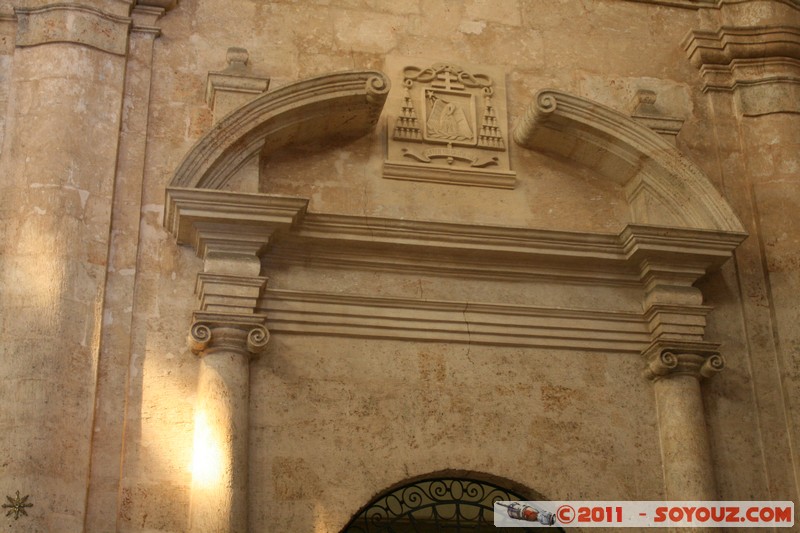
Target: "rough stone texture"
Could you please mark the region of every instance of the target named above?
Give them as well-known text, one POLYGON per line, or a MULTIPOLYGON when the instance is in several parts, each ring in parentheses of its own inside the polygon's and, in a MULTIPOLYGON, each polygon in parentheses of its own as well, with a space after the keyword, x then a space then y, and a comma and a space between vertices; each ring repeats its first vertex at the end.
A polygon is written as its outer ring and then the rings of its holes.
POLYGON ((652 390, 638 377, 639 358, 605 354, 419 343, 331 339, 321 346, 312 338, 293 337, 286 342, 275 337, 273 346, 253 368, 251 454, 267 459, 251 470, 253 501, 275 501, 274 507, 251 505, 250 523, 253 531, 300 529, 304 531, 339 531, 371 497, 400 480, 428 473, 455 470, 490 473, 535 488, 548 499, 559 493, 578 500, 606 497, 663 499, 662 483, 644 471, 658 467, 658 456, 653 448, 658 438, 653 417, 641 415, 640 407, 654 408, 652 390), (615 428, 621 424, 635 424, 641 429, 621 438, 615 428), (574 472, 571 483, 551 474, 558 467, 574 472), (342 415, 353 419, 351 424, 340 424, 342 415), (312 516, 301 511, 310 507, 318 510, 312 516), (597 394, 610 401, 597 401, 597 394))
POLYGON ((621 269, 613 283, 602 269, 573 278, 527 255, 524 261, 482 248, 505 244, 502 231, 469 251, 457 243, 456 223, 464 233, 489 226, 617 236, 632 220, 625 189, 579 158, 554 156, 509 143, 510 168, 518 175, 512 191, 383 179, 385 114, 374 132, 355 140, 328 139, 288 147, 248 162, 226 183, 226 190, 307 198, 309 215, 291 231, 283 227, 263 254, 261 275, 270 279, 253 312, 267 311, 272 338, 266 352, 250 364, 248 530, 338 533, 357 511, 384 490, 411 478, 437 472, 461 472, 510 482, 552 499, 663 499, 675 482, 663 468, 672 451, 658 440, 674 434, 701 448, 706 425, 711 465, 688 462, 685 472, 713 470, 714 479, 698 492, 716 492, 721 499, 798 500, 800 428, 800 333, 798 329, 800 169, 796 92, 765 84, 744 99, 735 91, 707 90, 708 80, 683 47, 690 32, 718 32, 719 28, 797 27, 798 7, 789 1, 720 2, 580 0, 407 0, 392 2, 362 0, 179 2, 88 0, 76 3, 106 17, 110 52, 68 33, 62 42, 17 43, 15 8, 38 9, 56 2, 0 0, 0 361, 0 448, 0 500, 18 490, 35 504, 25 517, 0 521, 8 531, 189 532, 192 464, 201 364, 185 344, 197 303, 196 276, 210 265, 188 243, 179 245, 164 225, 165 189, 186 155, 219 118, 205 100, 208 74, 223 70, 227 47, 246 47, 251 71, 270 78, 270 90, 331 71, 384 70, 387 57, 424 57, 496 67, 506 73, 509 130, 518 123, 540 88, 560 90, 628 114, 636 91, 653 90, 665 115, 685 120, 675 146, 709 177, 750 234, 730 260, 695 284, 710 312, 697 311, 699 292, 677 285, 662 292, 637 282, 639 271, 621 269), (550 318, 558 329, 571 325, 562 315, 547 317, 546 309, 642 316, 645 298, 675 298, 685 316, 657 318, 675 334, 720 343, 727 368, 699 386, 705 418, 662 420, 657 410, 672 397, 641 376, 646 364, 635 348, 653 323, 637 318, 633 339, 614 347, 543 346, 550 318), (396 246, 426 225, 441 232, 433 255, 396 246), (503 322, 487 336, 486 310, 466 305, 503 306, 503 322), (514 320, 536 331, 511 343, 514 320), (380 224, 409 231, 386 237, 380 224), (352 329, 328 331, 333 317, 352 329), (489 341, 474 343, 478 323, 489 341))

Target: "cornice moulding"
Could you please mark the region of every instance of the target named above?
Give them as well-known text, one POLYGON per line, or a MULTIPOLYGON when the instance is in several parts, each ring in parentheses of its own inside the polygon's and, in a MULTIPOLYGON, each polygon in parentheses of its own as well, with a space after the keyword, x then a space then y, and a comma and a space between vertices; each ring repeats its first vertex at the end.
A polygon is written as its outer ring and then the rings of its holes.
POLYGON ((265 155, 290 144, 304 143, 327 138, 357 138, 374 129, 390 86, 388 78, 379 71, 350 71, 326 75, 293 83, 264 94, 227 115, 196 143, 176 171, 170 183, 170 187, 220 189, 241 166, 259 153, 265 155))
POLYGON ((110 14, 92 7, 76 3, 56 3, 36 8, 16 7, 15 12, 18 24, 16 36, 16 47, 27 47, 53 43, 69 43, 87 46, 116 55, 124 56, 127 52, 127 42, 131 19, 127 17, 110 14))
POLYGON ((509 253, 475 253, 465 249, 427 249, 412 246, 393 247, 382 244, 362 245, 340 241, 327 241, 312 239, 293 238, 279 240, 269 250, 267 261, 269 265, 287 267, 312 265, 323 268, 344 269, 492 281, 539 281, 559 283, 636 287, 640 286, 638 269, 632 266, 615 263, 602 264, 596 261, 564 260, 559 257, 531 256, 509 253))
POLYGON ((708 271, 720 267, 731 255, 733 251, 747 236, 745 232, 731 232, 723 231, 682 229, 640 225, 628 225, 620 234, 619 241, 628 259, 633 260, 641 264, 663 262, 680 264, 687 267, 699 265, 708 271))
POLYGON ((462 249, 472 251, 530 253, 535 250, 542 255, 565 255, 576 254, 593 257, 599 260, 613 260, 618 258, 618 252, 615 248, 615 237, 607 234, 574 232, 425 221, 310 213, 298 229, 298 237, 390 245, 402 245, 448 249, 462 249))
POLYGON ((168 231, 174 235, 179 243, 191 243, 200 257, 205 257, 209 243, 213 242, 223 248, 234 249, 238 246, 253 247, 257 250, 265 246, 275 231, 288 228, 295 224, 306 212, 308 200, 304 199, 260 194, 198 189, 188 189, 171 187, 166 190, 166 202, 164 224, 168 231))
POLYGON ((693 65, 698 68, 710 65, 727 65, 736 59, 754 59, 783 58, 800 59, 800 28, 789 26, 771 26, 737 27, 724 26, 715 31, 696 30, 689 33, 684 40, 683 45, 693 65))
POLYGON ((246 248, 263 254, 268 243, 276 250, 276 260, 290 261, 295 258, 398 270, 423 269, 462 274, 486 269, 507 276, 548 276, 596 281, 602 279, 624 284, 640 282, 651 264, 680 264, 695 278, 723 263, 746 235, 739 232, 629 225, 619 235, 574 232, 325 214, 307 214, 307 199, 260 194, 198 189, 168 188, 164 224, 180 243, 192 244, 200 257, 205 257, 209 246, 222 251, 246 248), (276 245, 272 235, 281 234, 276 245))
POLYGON ((793 26, 768 26, 738 27, 724 26, 715 31, 691 31, 685 39, 683 45, 691 62, 701 72, 704 92, 719 91, 734 93, 739 111, 743 116, 757 116, 775 113, 800 113, 800 28, 793 26))
MULTIPOLYGON (((538 93, 513 132, 514 141, 523 147, 557 155, 591 168, 607 178, 625 187, 629 203, 634 206, 641 195, 648 195, 660 203, 663 211, 671 214, 673 225, 738 232, 743 232, 743 226, 727 203, 702 172, 673 146, 656 133, 628 116, 590 100, 559 91, 543 90, 538 93)), ((651 223, 647 213, 631 208, 634 223, 651 223)))

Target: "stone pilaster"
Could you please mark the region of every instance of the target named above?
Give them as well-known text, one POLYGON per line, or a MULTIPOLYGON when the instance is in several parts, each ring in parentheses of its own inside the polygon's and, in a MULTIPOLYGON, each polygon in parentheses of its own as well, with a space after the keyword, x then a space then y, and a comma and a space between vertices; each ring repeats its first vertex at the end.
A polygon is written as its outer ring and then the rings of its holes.
POLYGON ((194 533, 247 531, 248 426, 249 410, 249 360, 266 348, 270 336, 265 326, 267 316, 255 312, 258 300, 268 280, 259 276, 261 266, 258 252, 268 244, 272 231, 268 229, 240 242, 233 242, 220 236, 219 227, 215 231, 203 231, 204 272, 198 274, 196 289, 199 309, 193 313, 193 322, 187 339, 191 351, 201 357, 195 413, 195 435, 193 444, 192 477, 189 529, 194 533))
POLYGON ((800 387, 795 369, 800 365, 800 357, 793 347, 800 343, 800 331, 797 327, 796 295, 800 280, 798 247, 791 237, 800 227, 796 214, 800 206, 800 183, 797 170, 800 163, 800 6, 795 2, 723 2, 714 18, 688 34, 684 42, 688 59, 696 68, 712 113, 715 141, 721 166, 721 182, 725 184, 730 202, 736 209, 751 236, 736 253, 736 273, 739 279, 741 307, 747 340, 746 362, 753 388, 756 414, 753 418, 758 428, 766 489, 758 497, 765 500, 797 500, 799 493, 800 465, 795 451, 800 440, 800 387))
POLYGON ((4 228, 4 242, 0 251, 0 316, 5 317, 0 340, 0 358, 5 361, 0 399, 8 407, 0 416, 0 446, 7 451, 0 488, 7 495, 19 490, 36 502, 18 531, 84 531, 102 325, 113 196, 122 114, 127 47, 130 25, 129 6, 121 2, 15 2, 16 41, 8 75, 9 99, 2 157, 3 183, 0 187, 0 215, 4 228))
POLYGON ((157 25, 164 12, 164 8, 145 5, 140 1, 132 10, 126 69, 122 119, 111 216, 110 249, 114 250, 107 268, 98 375, 97 397, 93 425, 94 429, 85 527, 87 531, 110 531, 116 528, 121 493, 120 484, 123 475, 120 463, 123 451, 123 438, 127 398, 119 392, 128 386, 134 301, 134 287, 140 267, 137 260, 137 249, 145 159, 154 45, 160 31, 157 25))
POLYGON ((719 345, 704 340, 706 316, 712 308, 703 305, 703 294, 694 284, 709 271, 718 267, 742 239, 742 235, 725 232, 700 233, 689 230, 668 239, 669 233, 645 227, 631 229, 629 238, 631 256, 638 259, 643 293, 643 313, 648 323, 651 343, 642 353, 646 363, 644 374, 653 384, 657 414, 665 496, 669 500, 717 500, 717 491, 700 385, 701 379, 711 377, 724 368, 724 361, 719 352, 719 345))
POLYGON ((247 516, 249 385, 249 362, 251 357, 263 351, 270 337, 262 316, 240 316, 198 312, 190 329, 189 344, 193 352, 203 359, 198 381, 192 473, 192 484, 190 514, 190 531, 201 533, 248 531, 247 516))
POLYGON ((718 499, 714 472, 699 380, 715 375, 724 368, 724 361, 717 351, 717 346, 711 343, 693 342, 666 342, 656 341, 645 352, 647 366, 644 375, 653 382, 655 394, 664 479, 665 499, 709 501, 718 499))
POLYGON ((197 277, 196 291, 198 302, 188 339, 190 349, 202 359, 197 392, 190 514, 190 531, 198 533, 247 531, 248 422, 249 400, 249 360, 266 348, 270 336, 266 327, 266 316, 257 312, 257 304, 268 280, 260 276, 261 264, 260 256, 276 233, 287 229, 305 213, 307 200, 208 190, 171 188, 167 192, 165 224, 180 242, 190 242, 204 262, 204 269, 197 277))

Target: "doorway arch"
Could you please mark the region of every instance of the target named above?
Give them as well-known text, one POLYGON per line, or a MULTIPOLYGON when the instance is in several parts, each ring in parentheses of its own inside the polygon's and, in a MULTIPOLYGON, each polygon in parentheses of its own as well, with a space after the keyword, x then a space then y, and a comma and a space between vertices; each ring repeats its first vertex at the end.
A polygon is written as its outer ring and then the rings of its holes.
MULTIPOLYGON (((531 499, 517 491, 498 484, 469 477, 446 476, 442 477, 426 477, 385 491, 359 511, 343 529, 341 533, 423 533, 445 531, 456 533, 463 532, 494 532, 507 530, 522 533, 535 530, 531 528, 495 528, 494 523, 494 503, 498 501, 525 501, 531 499)), ((554 527, 558 531, 564 531, 558 527, 554 527)))

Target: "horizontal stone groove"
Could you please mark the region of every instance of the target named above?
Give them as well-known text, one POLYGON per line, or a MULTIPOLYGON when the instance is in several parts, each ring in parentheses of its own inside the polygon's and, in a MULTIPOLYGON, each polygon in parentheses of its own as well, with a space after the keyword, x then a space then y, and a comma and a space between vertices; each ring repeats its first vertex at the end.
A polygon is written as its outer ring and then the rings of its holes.
POLYGON ((380 298, 352 295, 268 289, 261 300, 258 311, 268 313, 268 328, 274 332, 439 342, 450 342, 626 352, 639 353, 650 341, 647 326, 642 316, 635 313, 604 310, 569 309, 452 301, 437 301, 395 298, 380 298))

